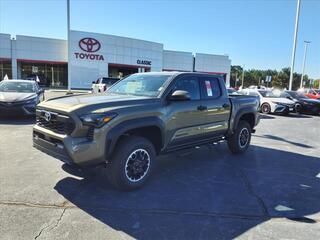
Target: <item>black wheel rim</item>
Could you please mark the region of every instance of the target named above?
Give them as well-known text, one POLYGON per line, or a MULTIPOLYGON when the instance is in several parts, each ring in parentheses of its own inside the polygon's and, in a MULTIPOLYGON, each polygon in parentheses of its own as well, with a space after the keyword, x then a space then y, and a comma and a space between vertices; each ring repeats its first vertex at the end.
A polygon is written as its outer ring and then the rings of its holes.
POLYGON ((250 135, 249 130, 247 128, 243 128, 240 132, 239 137, 239 146, 242 148, 244 148, 248 143, 250 135))
POLYGON ((131 153, 127 159, 125 167, 125 174, 128 180, 132 182, 137 182, 144 178, 148 171, 150 166, 150 156, 148 152, 144 149, 136 149, 131 153))

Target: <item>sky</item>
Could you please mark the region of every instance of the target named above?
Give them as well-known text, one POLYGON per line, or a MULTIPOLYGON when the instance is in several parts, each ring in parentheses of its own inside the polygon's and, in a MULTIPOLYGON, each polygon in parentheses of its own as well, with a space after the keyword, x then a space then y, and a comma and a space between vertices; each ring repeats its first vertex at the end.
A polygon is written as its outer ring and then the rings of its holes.
MULTIPOLYGON (((295 17, 297 0, 213 0, 209 1, 173 0, 126 1, 122 0, 115 1, 107 0, 71 0, 71 29, 75 30, 102 33, 135 38, 163 43, 165 49, 194 52, 229 55, 233 65, 245 65, 246 69, 279 69, 290 66, 291 62, 295 17)), ((66 0, 0 0, 0 32, 14 35, 27 35, 63 39, 67 38, 66 0)), ((305 73, 314 78, 320 78, 320 0, 301 0, 301 6, 296 58, 295 71, 301 73, 304 48, 304 40, 311 41, 308 51, 305 73)))

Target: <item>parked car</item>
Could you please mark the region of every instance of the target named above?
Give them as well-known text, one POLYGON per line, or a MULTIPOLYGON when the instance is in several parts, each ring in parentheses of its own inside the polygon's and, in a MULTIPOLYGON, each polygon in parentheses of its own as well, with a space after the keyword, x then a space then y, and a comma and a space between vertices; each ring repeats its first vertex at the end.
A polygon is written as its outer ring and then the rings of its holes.
POLYGON ((245 95, 258 96, 260 100, 260 106, 261 112, 267 114, 274 113, 278 113, 287 115, 291 112, 295 112, 295 102, 286 98, 280 97, 275 95, 271 90, 255 89, 245 89, 238 91, 238 92, 245 95))
POLYGON ((39 86, 48 87, 50 85, 48 80, 46 79, 44 75, 40 74, 40 75, 35 74, 31 74, 27 76, 25 80, 37 81, 35 82, 37 82, 39 86))
POLYGON ((97 80, 92 82, 92 92, 94 93, 98 93, 105 92, 107 89, 120 80, 119 78, 101 77, 103 78, 98 78, 97 80))
POLYGON ((57 157, 70 164, 76 164, 82 166, 100 164, 104 165, 111 183, 117 188, 127 190, 133 190, 143 185, 154 167, 156 155, 220 141, 226 139, 232 153, 242 153, 246 151, 250 143, 251 135, 259 120, 259 98, 237 95, 228 98, 224 80, 221 76, 201 73, 154 72, 152 73, 138 73, 121 80, 107 90, 107 94, 97 94, 62 97, 48 100, 37 107, 37 123, 33 129, 33 141, 34 147, 57 157))
POLYGON ((227 91, 229 95, 238 95, 237 90, 236 90, 233 88, 227 88, 227 91))
POLYGON ((313 89, 303 89, 303 91, 304 95, 308 97, 308 98, 315 99, 319 99, 320 101, 320 94, 317 90, 313 89))
POLYGON ((307 97, 302 93, 295 91, 291 91, 285 90, 287 91, 283 91, 280 96, 283 97, 287 98, 291 100, 295 101, 296 105, 295 108, 298 113, 315 114, 315 115, 320 114, 320 100, 311 99, 307 97))
POLYGON ((44 100, 44 92, 38 85, 35 81, 21 80, 4 80, 0 82, 0 115, 35 115, 36 106, 38 103, 44 100))

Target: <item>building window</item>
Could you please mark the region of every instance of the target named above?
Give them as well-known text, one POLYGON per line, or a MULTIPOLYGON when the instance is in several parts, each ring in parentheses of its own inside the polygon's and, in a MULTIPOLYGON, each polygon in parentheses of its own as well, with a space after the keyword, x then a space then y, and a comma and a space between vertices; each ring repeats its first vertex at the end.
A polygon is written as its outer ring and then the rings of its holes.
POLYGON ((9 79, 12 79, 12 67, 11 60, 1 60, 0 58, 0 81, 7 75, 9 79))
POLYGON ((63 88, 67 87, 68 79, 67 81, 68 75, 67 64, 59 64, 53 63, 55 64, 47 63, 41 63, 35 62, 37 63, 27 62, 18 62, 18 67, 20 75, 22 79, 38 77, 40 81, 40 85, 46 87, 63 88))

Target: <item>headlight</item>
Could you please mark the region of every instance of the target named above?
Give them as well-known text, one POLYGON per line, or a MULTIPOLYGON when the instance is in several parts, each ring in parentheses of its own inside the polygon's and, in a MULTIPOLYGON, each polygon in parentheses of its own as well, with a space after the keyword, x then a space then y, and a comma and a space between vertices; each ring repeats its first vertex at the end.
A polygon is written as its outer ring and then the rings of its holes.
POLYGON ((102 126, 110 121, 118 115, 115 113, 102 113, 100 114, 89 114, 80 116, 80 118, 84 125, 86 125, 93 126, 98 128, 102 127, 102 126))
POLYGON ((304 101, 303 104, 308 105, 313 105, 313 103, 311 103, 304 101))
POLYGON ((37 98, 33 98, 28 100, 24 103, 27 104, 32 104, 30 103, 35 104, 37 102, 37 98))

